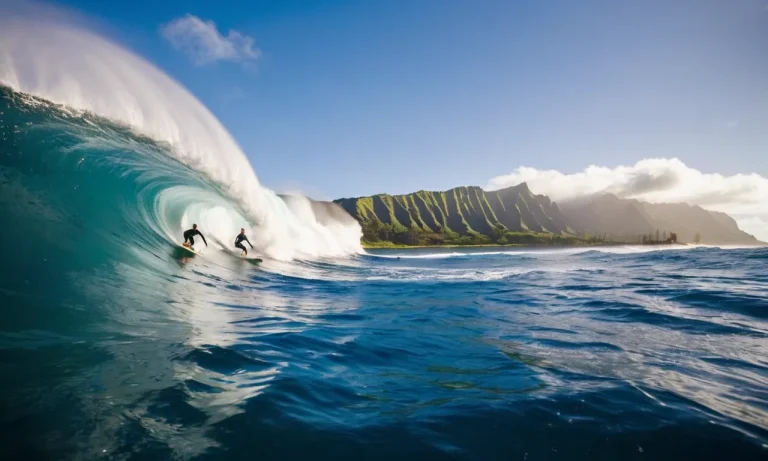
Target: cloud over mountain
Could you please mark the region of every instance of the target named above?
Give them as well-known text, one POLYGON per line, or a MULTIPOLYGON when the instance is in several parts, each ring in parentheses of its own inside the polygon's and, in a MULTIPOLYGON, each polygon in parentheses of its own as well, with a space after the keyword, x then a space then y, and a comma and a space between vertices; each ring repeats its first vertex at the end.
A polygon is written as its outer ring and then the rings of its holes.
POLYGON ((732 215, 743 229, 764 241, 768 241, 768 178, 755 173, 726 176, 720 174, 704 173, 688 166, 678 159, 654 158, 642 160, 633 165, 610 168, 592 165, 580 172, 566 173, 555 170, 540 170, 529 167, 520 167, 509 174, 491 178, 486 189, 495 190, 525 182, 537 193, 549 195, 554 201, 599 193, 611 193, 622 198, 633 198, 654 203, 683 202, 715 211, 721 211, 732 215))

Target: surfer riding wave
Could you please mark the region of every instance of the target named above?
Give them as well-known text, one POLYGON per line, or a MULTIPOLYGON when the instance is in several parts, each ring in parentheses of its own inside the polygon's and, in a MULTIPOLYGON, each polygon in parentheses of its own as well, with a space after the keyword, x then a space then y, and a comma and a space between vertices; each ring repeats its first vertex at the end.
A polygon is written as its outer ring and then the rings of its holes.
POLYGON ((244 256, 247 256, 248 252, 244 245, 241 242, 246 241, 253 250, 253 246, 248 239, 245 234, 245 229, 241 227, 241 232, 236 237, 234 241, 234 246, 242 250, 244 256))
POLYGON ((197 228, 197 224, 193 224, 192 228, 187 230, 183 234, 185 240, 183 245, 186 247, 191 248, 194 246, 194 236, 199 235, 202 239, 206 246, 208 246, 207 242, 204 236, 197 228))

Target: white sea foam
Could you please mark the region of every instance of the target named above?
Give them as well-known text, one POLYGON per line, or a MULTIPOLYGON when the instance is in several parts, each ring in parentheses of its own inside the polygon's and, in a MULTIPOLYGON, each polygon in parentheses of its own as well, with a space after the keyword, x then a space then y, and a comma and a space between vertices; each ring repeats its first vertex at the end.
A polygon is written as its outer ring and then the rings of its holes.
POLYGON ((365 255, 375 258, 394 259, 441 259, 498 256, 519 257, 545 257, 561 255, 574 255, 591 252, 614 254, 629 254, 659 251, 686 250, 697 248, 721 248, 726 249, 743 247, 729 246, 716 247, 700 245, 671 245, 665 246, 643 245, 619 245, 615 246, 589 247, 576 247, 516 249, 493 251, 465 251, 441 252, 430 249, 425 253, 413 254, 414 249, 401 252, 387 252, 387 254, 371 253, 365 255))

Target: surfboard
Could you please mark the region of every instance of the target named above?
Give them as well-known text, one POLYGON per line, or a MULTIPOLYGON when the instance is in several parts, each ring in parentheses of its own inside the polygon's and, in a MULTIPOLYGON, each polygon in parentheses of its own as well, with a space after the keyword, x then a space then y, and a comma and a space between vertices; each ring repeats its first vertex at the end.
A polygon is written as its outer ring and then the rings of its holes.
POLYGON ((230 252, 233 256, 251 263, 256 264, 263 262, 264 261, 260 258, 256 257, 250 257, 246 255, 241 254, 237 254, 234 252, 230 252))
POLYGON ((201 253, 196 250, 192 247, 188 247, 183 245, 179 245, 179 247, 185 250, 190 253, 197 255, 201 255, 201 253))

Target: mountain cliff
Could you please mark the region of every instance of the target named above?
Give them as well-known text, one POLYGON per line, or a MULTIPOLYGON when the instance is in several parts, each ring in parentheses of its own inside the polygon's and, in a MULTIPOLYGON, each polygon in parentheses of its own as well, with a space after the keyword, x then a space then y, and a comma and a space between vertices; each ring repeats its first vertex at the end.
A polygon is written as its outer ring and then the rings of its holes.
POLYGON ((404 195, 381 194, 368 197, 348 198, 336 200, 339 205, 363 225, 373 222, 390 227, 393 232, 408 232, 455 234, 459 236, 498 236, 505 231, 561 234, 569 232, 566 220, 556 204, 546 196, 532 194, 526 183, 497 191, 487 192, 478 187, 459 187, 442 192, 421 191, 404 195))
POLYGON ((692 242, 699 233, 703 243, 718 244, 759 244, 754 237, 740 230, 734 220, 728 215, 681 203, 665 204, 653 204, 606 194, 584 197, 557 205, 546 196, 534 194, 524 182, 516 186, 489 192, 475 186, 454 188, 447 191, 422 191, 401 195, 380 194, 366 197, 344 198, 333 201, 361 224, 365 241, 385 241, 409 244, 438 244, 449 243, 466 244, 489 243, 576 243, 595 240, 597 235, 615 242, 637 243, 640 235, 654 235, 656 231, 676 233, 679 242, 692 242))
POLYGON ((602 194, 564 202, 560 207, 570 227, 579 233, 588 232, 602 232, 612 234, 617 238, 629 241, 641 234, 654 234, 657 230, 676 233, 680 242, 694 242, 696 234, 700 234, 702 243, 717 244, 760 244, 755 237, 740 230, 734 219, 724 213, 706 210, 698 206, 694 206, 683 203, 649 203, 631 199, 623 199, 611 194, 602 194))

